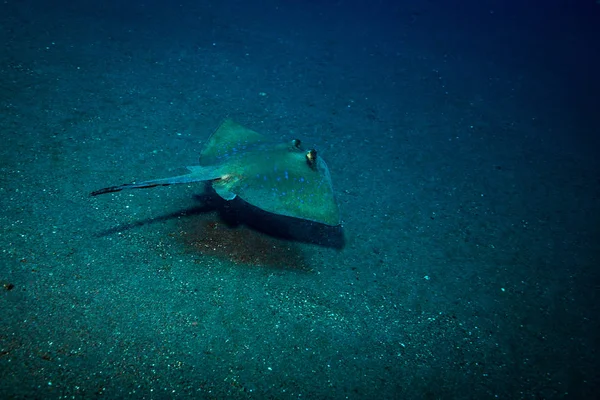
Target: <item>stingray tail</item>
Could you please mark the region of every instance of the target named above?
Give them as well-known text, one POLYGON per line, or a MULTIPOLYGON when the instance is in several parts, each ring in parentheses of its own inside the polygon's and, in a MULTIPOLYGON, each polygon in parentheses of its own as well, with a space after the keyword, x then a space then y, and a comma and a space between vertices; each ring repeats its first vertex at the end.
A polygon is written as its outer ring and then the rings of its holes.
POLYGON ((212 168, 195 166, 187 168, 191 171, 189 174, 178 176, 134 183, 128 183, 117 186, 113 186, 97 190, 90 193, 91 196, 95 196, 108 193, 118 192, 127 189, 138 189, 151 188, 159 186, 166 186, 174 184, 182 184, 217 179, 220 175, 212 168))
POLYGON ((189 179, 191 174, 188 175, 147 181, 136 183, 129 183, 116 186, 113 186, 101 189, 91 192, 90 196, 95 196, 108 193, 118 192, 122 190, 129 189, 138 189, 151 188, 159 186, 166 186, 174 184, 183 183, 188 183, 193 182, 198 180, 193 180, 189 179))
POLYGON ((152 181, 147 182, 133 183, 114 186, 104 188, 94 191, 90 193, 91 196, 95 196, 108 193, 118 192, 125 189, 148 188, 159 186, 166 186, 171 184, 167 183, 162 184, 158 183, 151 183, 152 181))

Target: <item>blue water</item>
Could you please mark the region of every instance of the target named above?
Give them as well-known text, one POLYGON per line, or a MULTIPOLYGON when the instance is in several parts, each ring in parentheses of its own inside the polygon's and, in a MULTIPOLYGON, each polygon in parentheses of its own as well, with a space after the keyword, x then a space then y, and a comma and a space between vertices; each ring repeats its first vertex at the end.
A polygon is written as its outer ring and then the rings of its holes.
POLYGON ((600 266, 600 5, 593 1, 282 1, 73 1, 5 0, 0 9, 0 398, 23 399, 83 398, 334 399, 536 399, 591 398, 600 391, 598 354, 600 266), (269 214, 236 199, 227 203, 201 183, 89 196, 90 192, 104 187, 177 175, 196 163, 203 144, 224 118, 232 119, 282 144, 298 137, 327 161, 344 225, 334 228, 269 214))

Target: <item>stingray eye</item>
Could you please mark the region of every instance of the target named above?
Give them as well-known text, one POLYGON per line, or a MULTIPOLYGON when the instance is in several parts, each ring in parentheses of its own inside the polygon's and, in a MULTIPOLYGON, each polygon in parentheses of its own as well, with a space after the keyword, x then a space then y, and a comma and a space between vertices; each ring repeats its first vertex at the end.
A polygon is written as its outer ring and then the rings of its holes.
POLYGON ((306 154, 306 159, 307 163, 311 169, 316 169, 317 159, 317 153, 315 149, 310 149, 306 154))
POLYGON ((293 138, 292 143, 295 148, 300 148, 301 142, 299 139, 294 139, 293 138))

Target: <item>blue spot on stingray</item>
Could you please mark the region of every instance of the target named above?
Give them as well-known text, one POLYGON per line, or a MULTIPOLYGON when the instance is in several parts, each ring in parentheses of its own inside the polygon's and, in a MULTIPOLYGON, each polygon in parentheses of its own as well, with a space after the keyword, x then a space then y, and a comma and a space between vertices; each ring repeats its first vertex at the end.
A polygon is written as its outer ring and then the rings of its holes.
POLYGON ((286 180, 289 179, 288 171, 286 171, 288 170, 284 171, 285 178, 286 180))
POLYGON ((299 182, 304 183, 302 182, 306 182, 305 181, 304 177, 300 177, 299 180, 299 182))

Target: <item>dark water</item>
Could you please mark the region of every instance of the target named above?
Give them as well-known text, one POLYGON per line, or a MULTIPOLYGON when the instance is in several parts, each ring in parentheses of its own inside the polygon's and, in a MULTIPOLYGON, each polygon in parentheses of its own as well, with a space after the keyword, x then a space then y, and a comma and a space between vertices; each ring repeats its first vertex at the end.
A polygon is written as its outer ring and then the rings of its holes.
POLYGON ((0 397, 23 399, 81 398, 434 399, 467 398, 531 399, 592 398, 599 391, 598 366, 600 231, 600 78, 600 6, 591 0, 575 2, 469 1, 73 1, 7 0, 0 5, 0 397), (226 116, 281 142, 296 137, 313 144, 328 162, 344 224, 338 229, 270 215, 239 201, 225 202, 200 183, 89 197, 89 191, 121 183, 172 176, 195 164, 204 141, 226 116))

